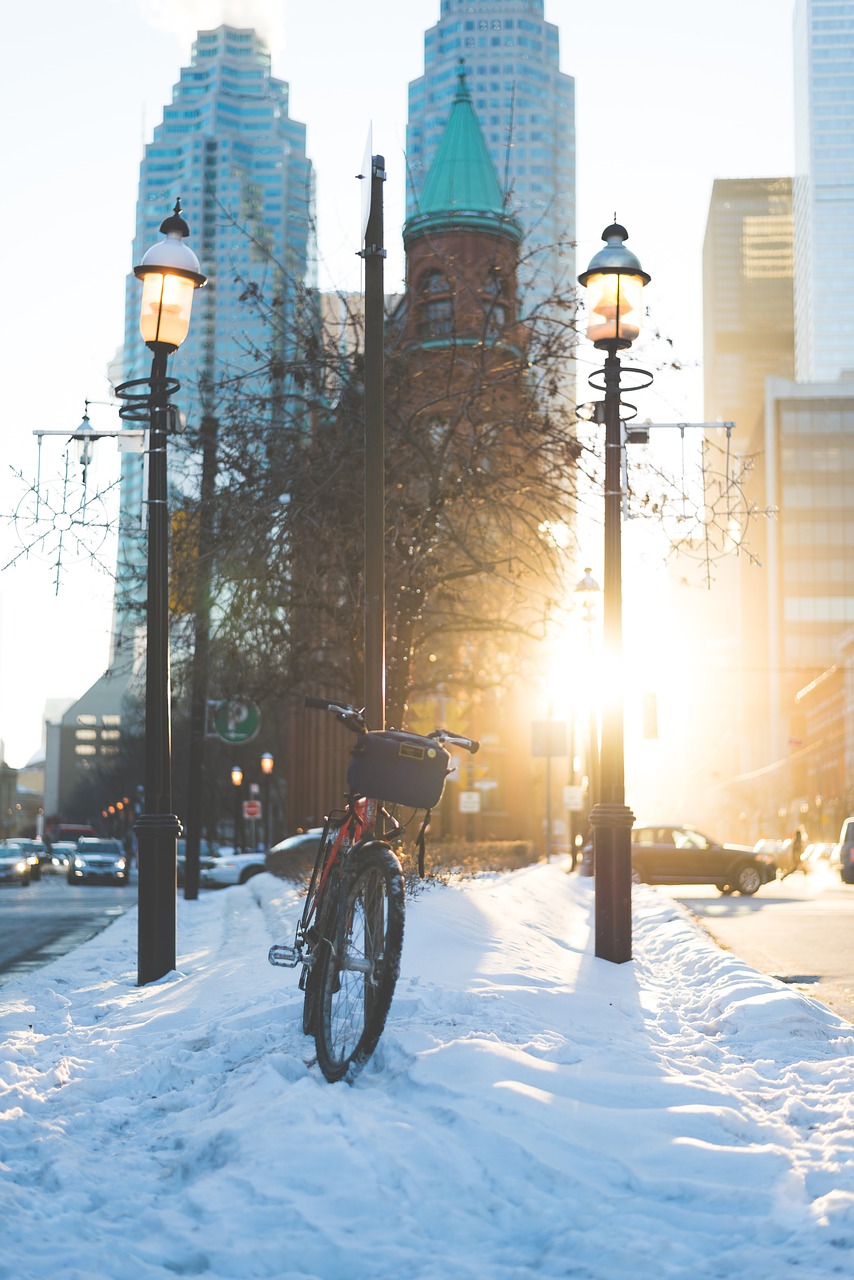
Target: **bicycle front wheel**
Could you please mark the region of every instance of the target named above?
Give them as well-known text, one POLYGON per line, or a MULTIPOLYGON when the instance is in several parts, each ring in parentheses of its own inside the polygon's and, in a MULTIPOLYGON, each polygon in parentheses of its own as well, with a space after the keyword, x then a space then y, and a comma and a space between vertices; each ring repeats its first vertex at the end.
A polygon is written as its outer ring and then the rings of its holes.
POLYGON ((404 928, 404 879, 399 862, 387 844, 369 844, 355 856, 339 900, 339 919, 335 945, 326 948, 319 975, 314 1027, 318 1063, 328 1081, 336 1081, 355 1074, 373 1053, 384 1027, 399 972, 404 928))

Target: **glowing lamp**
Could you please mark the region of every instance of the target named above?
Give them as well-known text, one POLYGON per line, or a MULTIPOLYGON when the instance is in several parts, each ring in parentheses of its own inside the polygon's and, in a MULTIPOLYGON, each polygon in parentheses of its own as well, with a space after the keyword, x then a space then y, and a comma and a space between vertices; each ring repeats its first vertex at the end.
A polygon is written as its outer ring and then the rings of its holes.
POLYGON ((143 339, 150 348, 162 347, 173 351, 182 344, 188 333, 194 290, 206 284, 206 278, 200 271, 200 264, 195 254, 184 242, 190 231, 181 215, 181 202, 178 198, 173 214, 162 223, 160 231, 167 237, 150 248, 133 272, 143 283, 140 319, 140 329, 143 339))
POLYGON ((637 257, 623 245, 629 234, 621 225, 614 223, 601 234, 606 246, 593 257, 587 270, 578 279, 587 291, 588 319, 587 337, 598 348, 618 349, 630 346, 639 336, 642 325, 642 290, 651 278, 642 268, 637 257))

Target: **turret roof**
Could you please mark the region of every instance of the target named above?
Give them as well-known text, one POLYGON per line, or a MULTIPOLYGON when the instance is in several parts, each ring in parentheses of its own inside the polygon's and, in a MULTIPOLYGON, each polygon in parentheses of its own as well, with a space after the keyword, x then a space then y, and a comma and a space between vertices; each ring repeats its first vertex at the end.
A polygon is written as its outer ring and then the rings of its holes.
POLYGON ((404 241, 428 230, 464 226, 496 232, 499 223, 503 231, 518 242, 522 233, 520 224, 506 212, 506 204, 494 163, 481 130, 466 81, 465 69, 462 61, 458 73, 458 86, 447 124, 421 193, 418 213, 407 222, 404 228, 404 241))

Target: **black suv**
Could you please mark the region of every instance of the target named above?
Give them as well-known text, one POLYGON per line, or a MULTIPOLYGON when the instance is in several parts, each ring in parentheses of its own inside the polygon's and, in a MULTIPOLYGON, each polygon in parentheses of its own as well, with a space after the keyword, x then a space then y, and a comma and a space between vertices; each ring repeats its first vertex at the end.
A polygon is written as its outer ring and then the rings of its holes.
MULTIPOLYGON (((730 894, 737 891, 745 895, 755 894, 762 884, 775 880, 777 873, 775 860, 769 855, 757 852, 746 846, 719 843, 688 826, 666 825, 633 828, 631 837, 632 873, 633 881, 654 884, 714 884, 722 894, 730 894)), ((584 863, 589 859, 589 851, 585 849, 584 863)))

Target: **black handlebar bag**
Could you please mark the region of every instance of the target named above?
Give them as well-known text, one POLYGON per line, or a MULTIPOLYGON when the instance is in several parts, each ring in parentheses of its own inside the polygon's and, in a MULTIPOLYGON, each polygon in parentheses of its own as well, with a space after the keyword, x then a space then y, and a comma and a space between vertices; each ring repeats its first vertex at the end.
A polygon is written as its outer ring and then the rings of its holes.
POLYGON ((348 791, 389 803, 414 808, 432 809, 441 799, 446 776, 450 770, 450 754, 434 740, 407 732, 390 730, 367 732, 356 739, 347 773, 348 791))

